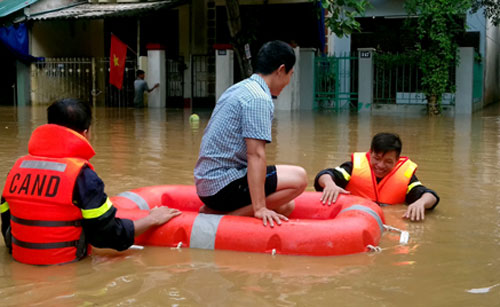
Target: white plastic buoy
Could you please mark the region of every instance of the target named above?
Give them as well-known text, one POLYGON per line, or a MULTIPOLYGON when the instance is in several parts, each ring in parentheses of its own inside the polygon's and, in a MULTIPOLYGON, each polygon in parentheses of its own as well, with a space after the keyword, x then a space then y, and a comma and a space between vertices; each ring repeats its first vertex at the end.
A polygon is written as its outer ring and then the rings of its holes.
POLYGON ((402 231, 400 235, 400 239, 399 242, 400 244, 407 245, 409 241, 409 232, 406 231, 402 231))

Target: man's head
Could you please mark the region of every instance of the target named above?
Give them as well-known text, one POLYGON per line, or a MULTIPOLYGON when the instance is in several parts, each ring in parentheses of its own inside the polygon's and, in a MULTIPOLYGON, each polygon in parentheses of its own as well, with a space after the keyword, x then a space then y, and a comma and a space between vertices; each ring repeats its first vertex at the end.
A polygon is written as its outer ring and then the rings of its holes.
POLYGON ((142 70, 137 70, 136 73, 136 77, 142 79, 144 79, 145 75, 145 72, 142 70))
POLYGON ((91 123, 92 115, 91 108, 89 104, 77 99, 69 98, 62 99, 55 102, 50 105, 47 110, 48 122, 50 124, 54 124, 66 127, 76 131, 86 137, 91 123))
POLYGON ((398 162, 399 158, 402 148, 402 143, 398 135, 391 133, 378 133, 373 137, 370 149, 370 162, 372 169, 374 173, 377 178, 382 178, 389 174, 398 162))
POLYGON ((282 41, 276 40, 265 43, 260 49, 256 57, 255 68, 255 73, 264 76, 270 88, 271 94, 277 97, 284 87, 288 84, 293 73, 293 67, 296 60, 294 51, 290 45, 282 41))

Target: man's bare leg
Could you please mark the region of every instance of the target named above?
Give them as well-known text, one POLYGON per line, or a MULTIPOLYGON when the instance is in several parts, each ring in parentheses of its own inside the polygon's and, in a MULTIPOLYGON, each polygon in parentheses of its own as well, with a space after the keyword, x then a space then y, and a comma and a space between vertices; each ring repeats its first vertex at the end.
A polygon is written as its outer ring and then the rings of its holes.
MULTIPOLYGON (((266 207, 286 216, 289 216, 295 207, 294 199, 304 191, 307 185, 307 175, 305 171, 302 167, 289 165, 276 165, 277 173, 277 187, 275 192, 266 197, 266 207)), ((250 216, 254 215, 253 205, 248 205, 229 213, 229 215, 250 216)))

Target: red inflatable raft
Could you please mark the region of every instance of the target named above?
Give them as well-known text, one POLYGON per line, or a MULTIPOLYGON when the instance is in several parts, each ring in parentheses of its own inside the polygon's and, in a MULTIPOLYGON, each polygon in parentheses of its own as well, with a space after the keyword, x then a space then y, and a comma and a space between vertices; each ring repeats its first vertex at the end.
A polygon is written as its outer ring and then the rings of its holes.
POLYGON ((111 198, 114 205, 118 210, 117 216, 134 220, 146 216, 150 208, 164 205, 181 210, 183 213, 162 226, 150 230, 135 239, 135 244, 176 247, 181 243, 182 247, 209 249, 219 249, 252 252, 300 255, 326 256, 350 254, 368 251, 370 245, 377 246, 383 233, 384 216, 380 207, 369 200, 349 195, 340 195, 336 203, 330 206, 322 205, 320 200, 321 192, 305 192, 295 199, 296 206, 288 222, 283 222, 281 226, 264 227, 261 220, 252 217, 206 214, 197 213, 202 204, 198 197, 194 186, 172 185, 142 187, 111 198))

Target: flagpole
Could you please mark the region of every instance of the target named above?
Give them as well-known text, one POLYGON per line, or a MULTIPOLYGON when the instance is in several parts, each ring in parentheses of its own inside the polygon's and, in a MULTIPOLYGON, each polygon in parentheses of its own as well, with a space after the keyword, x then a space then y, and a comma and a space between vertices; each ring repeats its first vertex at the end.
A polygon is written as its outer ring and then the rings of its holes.
MULTIPOLYGON (((132 49, 132 48, 127 45, 129 44, 126 44, 127 47, 136 57, 137 55, 136 51, 132 49)), ((119 37, 112 32, 110 32, 112 36, 113 35, 119 39, 119 37)), ((122 41, 121 38, 120 41, 122 41)))

